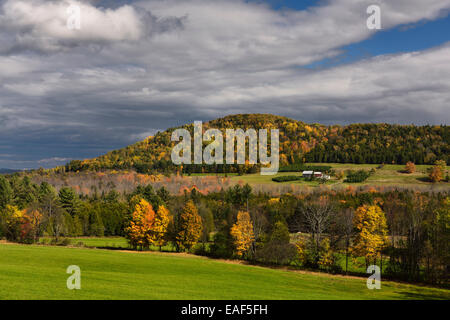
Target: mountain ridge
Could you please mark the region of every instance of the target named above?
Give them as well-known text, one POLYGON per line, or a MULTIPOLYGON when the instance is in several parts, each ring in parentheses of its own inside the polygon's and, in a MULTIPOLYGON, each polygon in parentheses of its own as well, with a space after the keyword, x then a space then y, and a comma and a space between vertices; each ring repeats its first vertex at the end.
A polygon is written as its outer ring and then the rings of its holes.
MULTIPOLYGON (((203 123, 203 130, 214 128, 222 130, 229 128, 235 129, 240 128, 244 130, 251 128, 257 129, 280 129, 280 165, 308 162, 365 163, 392 163, 403 164, 410 161, 420 164, 432 164, 437 160, 449 161, 450 147, 450 127, 445 125, 435 126, 427 125, 423 126, 380 123, 376 124, 364 124, 334 125, 310 124, 283 116, 268 114, 234 114, 208 121, 203 123)), ((150 137, 121 149, 114 150, 95 158, 83 160, 73 160, 64 167, 66 171, 92 170, 96 171, 108 169, 134 169, 140 173, 163 172, 174 172, 181 169, 171 163, 170 158, 171 149, 176 144, 171 141, 171 133, 178 128, 184 128, 193 133, 193 123, 177 127, 169 128, 150 137)), ((207 166, 201 166, 201 172, 208 172, 207 166)), ((224 170, 215 166, 215 170, 224 170)))

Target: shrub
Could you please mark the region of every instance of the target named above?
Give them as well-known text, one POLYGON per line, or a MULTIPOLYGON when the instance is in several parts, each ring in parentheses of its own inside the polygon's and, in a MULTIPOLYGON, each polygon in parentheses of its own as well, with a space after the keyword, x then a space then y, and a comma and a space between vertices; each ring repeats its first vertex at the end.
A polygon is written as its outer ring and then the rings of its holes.
POLYGON ((275 241, 270 241, 264 245, 261 249, 257 250, 255 256, 256 260, 265 263, 281 265, 289 264, 297 258, 297 250, 294 244, 287 243, 283 243, 275 241))
POLYGON ((64 239, 60 239, 57 244, 59 246, 67 246, 71 244, 71 240, 68 238, 62 238, 64 239))
POLYGON ((354 170, 349 170, 347 173, 347 177, 344 182, 351 183, 358 183, 366 181, 369 178, 370 174, 371 173, 364 170, 352 171, 354 170))
POLYGON ((295 181, 301 180, 304 178, 300 176, 281 176, 279 177, 272 178, 272 181, 280 183, 282 182, 295 181))
POLYGON ((345 174, 344 175, 344 171, 342 170, 336 170, 334 176, 335 174, 335 177, 339 180, 343 179, 345 174))

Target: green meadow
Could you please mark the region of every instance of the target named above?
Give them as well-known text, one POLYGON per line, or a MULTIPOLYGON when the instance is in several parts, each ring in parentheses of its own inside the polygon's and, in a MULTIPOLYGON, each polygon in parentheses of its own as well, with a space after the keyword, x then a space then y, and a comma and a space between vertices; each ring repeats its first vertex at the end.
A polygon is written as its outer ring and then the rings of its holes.
MULTIPOLYGON (((352 164, 320 163, 308 163, 308 165, 329 166, 336 170, 367 170, 376 169, 376 173, 369 177, 368 180, 362 183, 343 183, 344 179, 338 180, 332 176, 330 181, 326 182, 326 185, 342 186, 346 187, 350 185, 355 186, 371 185, 374 186, 399 186, 412 187, 417 186, 448 187, 448 183, 442 182, 433 184, 428 181, 427 168, 432 167, 429 165, 417 165, 415 174, 407 174, 403 172, 405 165, 385 165, 378 170, 379 165, 375 164, 352 164)), ((319 181, 308 181, 302 180, 279 183, 272 181, 272 178, 280 176, 291 176, 296 175, 301 176, 302 172, 281 172, 272 176, 265 176, 258 173, 239 176, 232 176, 231 179, 236 182, 240 181, 251 184, 288 184, 301 185, 313 187, 319 185, 319 181)), ((447 170, 450 169, 447 165, 447 170)))
POLYGON ((0 299, 224 299, 228 300, 235 299, 450 299, 450 290, 383 281, 381 290, 367 290, 365 278, 355 278, 323 274, 298 272, 245 265, 183 254, 159 253, 142 253, 111 250, 32 245, 0 244, 0 299), (65 284, 69 275, 65 272, 69 265, 78 265, 81 269, 81 290, 68 290, 65 284))

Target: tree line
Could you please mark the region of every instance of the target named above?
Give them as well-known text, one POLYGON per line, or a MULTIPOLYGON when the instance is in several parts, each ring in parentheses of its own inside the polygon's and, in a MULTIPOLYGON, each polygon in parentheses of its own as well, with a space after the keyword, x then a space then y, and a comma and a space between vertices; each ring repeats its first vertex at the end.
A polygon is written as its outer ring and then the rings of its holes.
POLYGON ((0 176, 0 236, 10 241, 34 243, 44 236, 53 238, 55 244, 63 243, 65 237, 88 236, 125 236, 131 247, 137 250, 160 250, 169 246, 176 251, 185 251, 217 258, 243 259, 253 263, 280 265, 339 273, 354 272, 349 265, 360 265, 365 268, 373 263, 381 267, 383 276, 415 282, 425 282, 447 286, 450 262, 450 197, 448 192, 426 193, 402 190, 384 192, 373 190, 357 192, 351 187, 342 191, 328 191, 320 190, 295 196, 288 193, 275 197, 265 193, 255 193, 249 185, 236 185, 225 190, 204 194, 193 188, 180 195, 172 195, 163 187, 156 190, 150 185, 140 186, 130 193, 120 193, 113 191, 105 194, 85 196, 65 186, 57 192, 49 183, 34 184, 25 176, 0 176))

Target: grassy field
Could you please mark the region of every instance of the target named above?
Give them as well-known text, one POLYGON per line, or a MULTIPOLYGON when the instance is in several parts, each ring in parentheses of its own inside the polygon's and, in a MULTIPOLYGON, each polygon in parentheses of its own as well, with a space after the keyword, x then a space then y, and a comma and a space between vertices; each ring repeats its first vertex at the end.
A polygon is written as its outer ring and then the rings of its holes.
POLYGON ((382 281, 382 290, 367 290, 365 278, 347 278, 340 276, 304 273, 237 264, 188 255, 163 253, 136 253, 107 250, 30 245, 0 244, 0 299, 231 299, 450 299, 450 291, 446 290, 382 281), (66 268, 70 265, 78 265, 81 269, 81 290, 67 290, 66 285, 67 275, 66 268))
MULTIPOLYGON (((337 185, 346 187, 350 185, 355 186, 369 185, 384 186, 417 186, 450 187, 450 184, 444 182, 433 184, 427 181, 427 168, 432 167, 429 165, 416 165, 416 172, 412 174, 403 173, 405 165, 386 165, 380 169, 376 168, 380 165, 372 164, 343 164, 311 163, 307 165, 327 165, 337 170, 371 170, 372 168, 376 169, 375 174, 369 177, 367 181, 363 183, 344 183, 342 179, 339 181, 333 178, 325 184, 330 185, 337 185)), ((234 176, 230 179, 234 181, 240 181, 251 184, 281 184, 272 181, 272 178, 279 176, 301 175, 301 172, 281 172, 273 176, 265 176, 258 174, 260 173, 240 176, 234 176)), ((319 186, 319 181, 306 181, 300 180, 298 181, 294 181, 282 183, 283 184, 290 184, 310 186, 319 186)), ((449 170, 450 166, 446 168, 449 170)))
MULTIPOLYGON (((65 239, 69 241, 69 246, 71 246, 104 249, 121 250, 132 250, 125 237, 74 237, 65 239)), ((348 263, 348 272, 365 273, 364 258, 358 258, 359 263, 354 263, 353 259, 349 258, 348 263)), ((161 247, 161 252, 176 252, 176 248, 171 244, 161 247)), ((338 264, 345 270, 345 255, 339 254, 338 264)), ((46 237, 42 237, 39 242, 42 244, 50 244, 51 238, 46 237)), ((291 242, 294 243, 298 240, 297 234, 291 234, 291 242)), ((151 246, 148 251, 159 252, 159 247, 151 246)), ((388 265, 388 261, 384 261, 385 267, 388 265)))

